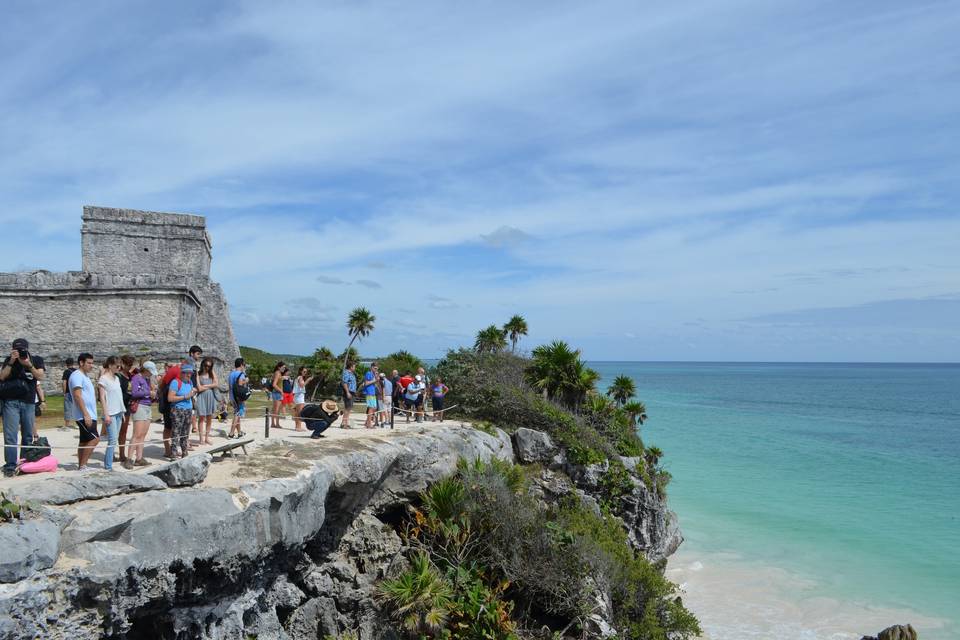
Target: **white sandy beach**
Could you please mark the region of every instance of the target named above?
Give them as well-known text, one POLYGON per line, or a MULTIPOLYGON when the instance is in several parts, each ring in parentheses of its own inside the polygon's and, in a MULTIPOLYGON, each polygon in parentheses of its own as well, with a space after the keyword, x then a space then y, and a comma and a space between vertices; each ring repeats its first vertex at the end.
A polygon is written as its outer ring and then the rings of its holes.
POLYGON ((913 624, 922 640, 956 640, 955 630, 947 629, 945 621, 906 609, 886 608, 819 596, 816 581, 772 566, 759 564, 733 553, 708 553, 683 546, 670 560, 667 575, 684 590, 684 602, 698 617, 707 640, 858 640, 865 635, 872 635, 893 624, 913 624))

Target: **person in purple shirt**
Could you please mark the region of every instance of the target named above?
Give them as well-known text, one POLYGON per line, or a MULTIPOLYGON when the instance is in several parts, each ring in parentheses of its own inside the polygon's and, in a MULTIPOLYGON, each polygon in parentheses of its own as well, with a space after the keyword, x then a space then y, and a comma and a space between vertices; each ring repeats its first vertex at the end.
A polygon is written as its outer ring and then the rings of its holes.
POLYGON ((151 361, 147 361, 142 364, 138 373, 133 375, 130 382, 131 409, 135 403, 136 407, 132 412, 133 434, 124 467, 129 470, 137 466, 150 466, 149 462, 144 459, 143 449, 152 416, 152 405, 156 395, 153 383, 158 377, 158 371, 156 365, 151 361))

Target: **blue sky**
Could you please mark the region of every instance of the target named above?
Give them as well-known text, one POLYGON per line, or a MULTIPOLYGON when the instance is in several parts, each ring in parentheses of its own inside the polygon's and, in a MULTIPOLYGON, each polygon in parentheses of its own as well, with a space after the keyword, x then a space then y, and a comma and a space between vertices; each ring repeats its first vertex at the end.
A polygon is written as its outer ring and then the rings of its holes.
POLYGON ((353 306, 367 305, 378 317, 376 333, 359 345, 369 355, 405 348, 428 357, 472 340, 476 330, 520 312, 532 327, 525 347, 558 337, 571 341, 592 359, 959 361, 960 312, 960 9, 955 2, 568 2, 532 3, 96 2, 47 4, 5 2, 0 41, 0 211, 6 241, 0 269, 80 269, 79 228, 83 204, 206 214, 214 244, 214 275, 227 292, 239 341, 273 350, 306 352, 321 344, 343 349, 345 316, 353 306))

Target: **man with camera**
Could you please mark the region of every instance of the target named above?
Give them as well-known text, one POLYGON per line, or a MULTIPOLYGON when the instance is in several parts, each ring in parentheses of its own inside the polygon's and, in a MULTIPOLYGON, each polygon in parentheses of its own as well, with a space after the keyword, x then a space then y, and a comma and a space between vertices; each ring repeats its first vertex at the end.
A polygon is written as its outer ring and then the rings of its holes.
POLYGON ((6 358, 0 370, 0 400, 2 400, 2 415, 4 438, 4 475, 9 477, 14 475, 19 457, 18 452, 18 445, 32 442, 35 434, 35 404, 37 397, 37 384, 45 378, 44 362, 41 357, 29 353, 29 342, 21 337, 13 341, 10 356, 6 358))

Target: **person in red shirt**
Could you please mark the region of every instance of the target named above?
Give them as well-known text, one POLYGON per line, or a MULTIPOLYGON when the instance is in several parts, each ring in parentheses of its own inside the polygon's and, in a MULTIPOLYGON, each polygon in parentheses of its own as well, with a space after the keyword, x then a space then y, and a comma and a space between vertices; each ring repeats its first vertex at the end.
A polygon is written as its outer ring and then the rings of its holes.
MULTIPOLYGON (((395 408, 403 409, 403 397, 408 385, 412 383, 414 379, 411 373, 409 371, 399 378, 397 395, 398 401, 396 404, 395 408)), ((409 422, 409 412, 406 416, 409 422)))

